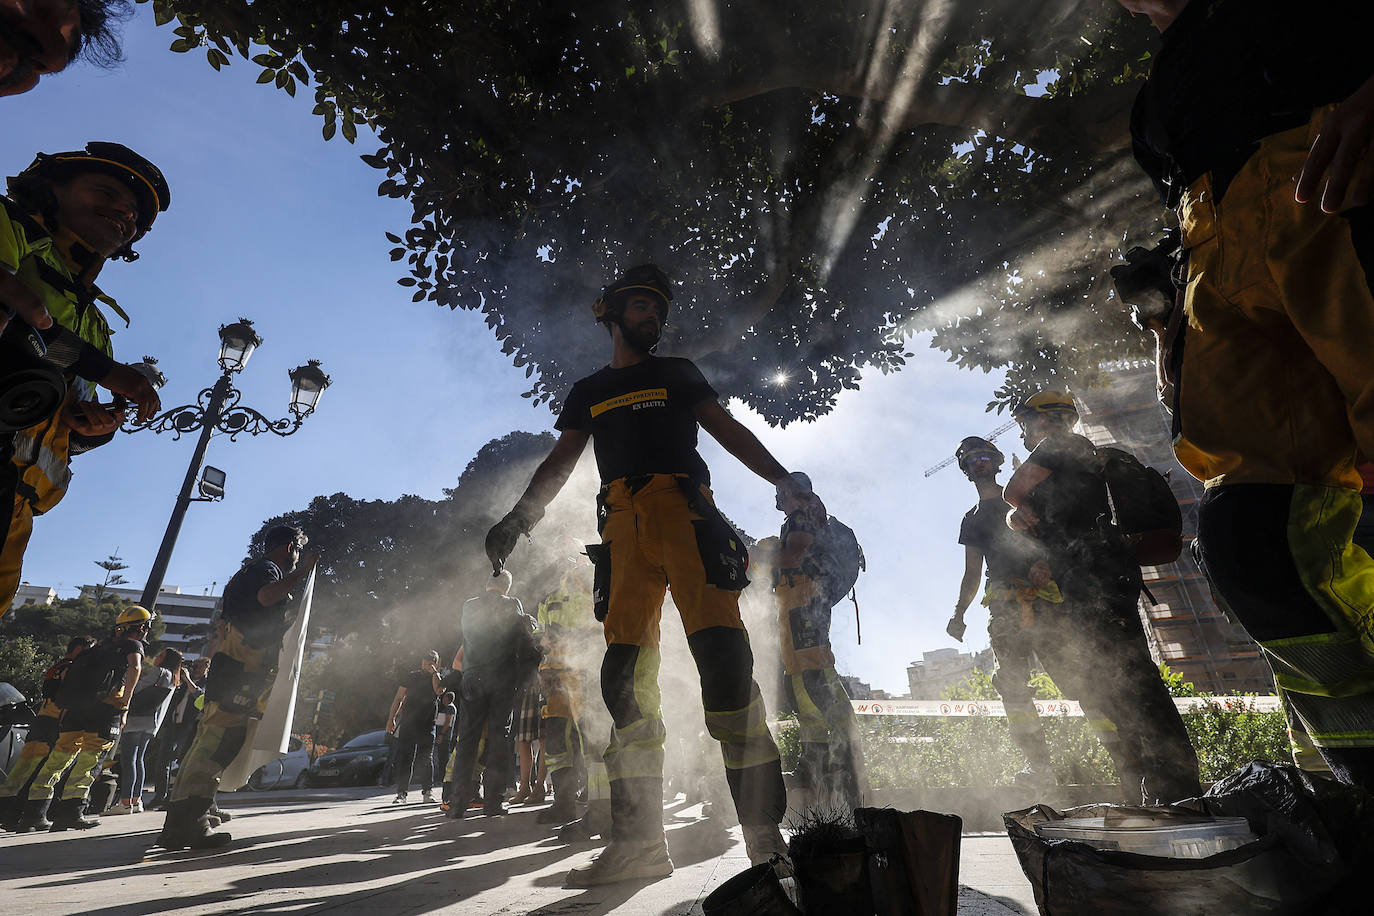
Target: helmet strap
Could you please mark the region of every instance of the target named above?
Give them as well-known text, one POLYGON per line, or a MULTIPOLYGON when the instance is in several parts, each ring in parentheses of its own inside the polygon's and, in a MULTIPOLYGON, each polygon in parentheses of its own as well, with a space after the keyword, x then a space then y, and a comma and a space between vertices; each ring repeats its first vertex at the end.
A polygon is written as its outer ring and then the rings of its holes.
POLYGON ((41 214, 34 214, 34 219, 49 233, 53 247, 57 250, 66 266, 71 270, 80 284, 88 289, 94 286, 96 279, 107 260, 92 249, 80 236, 60 224, 49 228, 41 214))

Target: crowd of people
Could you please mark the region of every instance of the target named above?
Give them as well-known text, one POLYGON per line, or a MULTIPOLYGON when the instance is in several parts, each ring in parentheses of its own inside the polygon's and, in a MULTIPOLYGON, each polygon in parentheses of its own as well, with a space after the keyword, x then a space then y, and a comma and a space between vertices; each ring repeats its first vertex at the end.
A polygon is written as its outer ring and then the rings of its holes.
MULTIPOLYGON (((698 673, 707 731, 720 745, 724 776, 751 862, 788 868, 780 823, 787 805, 783 773, 740 609, 740 593, 763 569, 773 590, 787 697, 797 709, 803 748, 797 776, 811 803, 853 808, 866 792, 861 742, 828 639, 842 537, 807 475, 786 469, 725 407, 691 360, 654 354, 672 308, 673 286, 657 265, 639 265, 607 284, 591 309, 610 337, 610 364, 572 384, 555 424, 560 436, 514 507, 485 535, 493 579, 461 608, 461 645, 446 676, 432 651, 398 689, 386 725, 394 740, 397 802, 418 782, 423 800, 433 801, 437 745, 448 815, 504 815, 518 752, 520 799, 541 798, 546 767, 555 801, 539 815, 568 838, 603 837, 603 853, 566 876, 575 888, 671 874, 662 818, 666 737, 659 685, 662 610, 669 587, 698 673), (512 595, 507 559, 535 528, 590 441, 600 478, 599 537, 531 617, 512 595), (716 506, 696 439, 701 428, 774 489, 785 521, 754 554, 716 506), (600 658, 599 674, 580 662, 592 644, 600 658)), ((1160 389, 1173 415, 1175 454, 1205 486, 1193 550, 1217 597, 1263 648, 1292 723, 1339 781, 1374 789, 1374 560, 1352 540, 1361 512, 1359 463, 1374 455, 1374 377, 1363 346, 1374 337, 1374 224, 1367 196, 1374 185, 1374 74, 1364 44, 1374 20, 1371 5, 1320 1, 1277 34, 1278 0, 1119 0, 1154 23, 1163 38, 1131 117, 1136 156, 1178 221, 1144 283, 1136 269, 1119 287, 1157 343, 1160 389)), ((987 439, 966 438, 956 454, 979 499, 959 528, 967 565, 948 632, 960 639, 983 572, 997 679, 1031 784, 1048 785, 1057 777, 1026 686, 1033 659, 1081 703, 1134 801, 1171 802, 1200 792, 1196 754, 1148 653, 1139 614, 1140 566, 1103 451, 1073 430, 1078 408, 1066 390, 1027 391, 1013 411, 1030 455, 1000 487, 1001 452, 987 439)), ((6 823, 23 830, 83 828, 100 763, 123 731, 118 812, 137 813, 150 761, 168 810, 158 843, 168 849, 224 846, 213 795, 267 697, 296 588, 316 563, 299 529, 269 530, 265 552, 229 581, 208 671, 164 650, 144 675, 149 610, 127 608, 104 640, 77 639, 49 673, 38 723, 0 796, 6 823), (165 763, 185 745, 177 780, 167 793, 165 763)), ((0 284, 7 361, 25 350, 49 382, 33 420, 0 435, 0 491, 14 508, 0 561, 0 606, 12 597, 32 522, 64 495, 72 456, 99 446, 119 426, 126 404, 99 405, 97 385, 128 400, 144 418, 159 407, 152 377, 113 360, 104 308, 122 314, 93 281, 107 259, 124 257, 170 203, 167 184, 154 165, 121 145, 91 142, 84 150, 39 156, 10 182, 0 222, 0 284)), ((89 42, 104 41, 99 2, 0 5, 0 94, 26 90, 89 42), (32 37, 20 54, 4 38, 18 28, 32 37)))

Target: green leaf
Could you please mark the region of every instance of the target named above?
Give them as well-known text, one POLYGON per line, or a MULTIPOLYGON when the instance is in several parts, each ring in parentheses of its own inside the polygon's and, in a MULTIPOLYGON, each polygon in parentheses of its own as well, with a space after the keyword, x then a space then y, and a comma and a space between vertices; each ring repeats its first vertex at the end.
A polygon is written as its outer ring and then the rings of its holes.
POLYGON ((410 276, 401 278, 397 281, 398 285, 405 287, 410 287, 415 286, 418 282, 416 278, 410 276))
POLYGON ((322 132, 324 140, 328 141, 334 136, 336 129, 336 122, 333 120, 329 120, 323 125, 322 132))
POLYGON ((263 67, 270 67, 272 60, 270 55, 264 53, 260 53, 255 55, 251 58, 252 62, 263 67))
POLYGON ((256 82, 260 84, 271 82, 276 77, 276 73, 270 69, 264 69, 257 78, 256 82))
POLYGON ((346 120, 343 124, 342 131, 344 138, 351 143, 355 141, 357 136, 357 129, 355 124, 351 121, 346 120))
POLYGON ((220 71, 222 64, 227 61, 222 61, 223 55, 215 48, 209 48, 206 53, 207 61, 216 71, 220 71))
POLYGON ((393 233, 389 232, 385 232, 385 237, 391 242, 397 244, 401 243, 401 238, 393 233))
POLYGON ((185 53, 196 46, 193 42, 186 38, 178 38, 169 45, 169 50, 176 53, 185 53))
POLYGON ((296 82, 294 78, 288 76, 283 88, 290 96, 294 97, 296 90, 296 82))
POLYGON ((309 76, 306 66, 298 60, 293 62, 288 66, 293 75, 304 84, 309 85, 309 76))
POLYGON ((162 26, 170 22, 175 18, 175 14, 169 3, 164 0, 154 0, 153 4, 154 18, 155 25, 162 26))

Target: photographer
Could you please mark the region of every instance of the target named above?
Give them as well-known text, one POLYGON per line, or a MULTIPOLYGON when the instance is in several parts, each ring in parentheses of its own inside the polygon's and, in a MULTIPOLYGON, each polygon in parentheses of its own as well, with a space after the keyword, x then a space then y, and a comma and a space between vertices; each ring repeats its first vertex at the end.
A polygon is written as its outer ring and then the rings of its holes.
POLYGON ((9 179, 7 197, 0 197, 0 388, 0 503, 11 517, 0 553, 0 615, 8 608, 20 582, 22 561, 34 519, 61 502, 70 481, 70 457, 107 443, 124 419, 123 398, 137 403, 139 420, 148 420, 161 406, 152 381, 141 371, 112 361, 111 331, 102 306, 129 320, 119 306, 94 283, 108 258, 137 259, 131 245, 149 231, 157 214, 167 208, 170 193, 158 168, 120 144, 93 142, 81 151, 39 155, 22 173, 9 179), (101 405, 96 398, 97 384, 119 395, 114 405, 101 405))

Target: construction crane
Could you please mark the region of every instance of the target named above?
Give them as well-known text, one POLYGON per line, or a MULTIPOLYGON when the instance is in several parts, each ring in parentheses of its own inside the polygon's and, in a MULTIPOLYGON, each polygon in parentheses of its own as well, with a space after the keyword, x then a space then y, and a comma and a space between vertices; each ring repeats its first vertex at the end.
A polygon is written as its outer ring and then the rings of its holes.
MULTIPOLYGON (((955 463, 957 459, 956 456, 950 456, 939 463, 925 470, 923 476, 927 478, 948 466, 955 463)), ((989 441, 993 441, 999 436, 1017 425, 1017 421, 1011 420, 998 427, 985 437, 989 441)))

